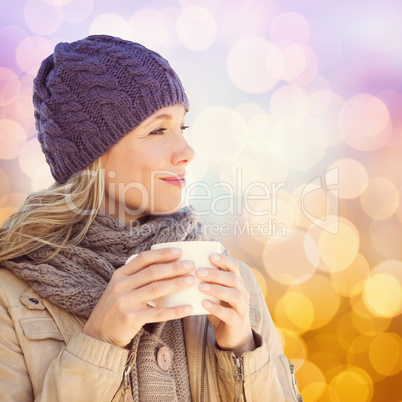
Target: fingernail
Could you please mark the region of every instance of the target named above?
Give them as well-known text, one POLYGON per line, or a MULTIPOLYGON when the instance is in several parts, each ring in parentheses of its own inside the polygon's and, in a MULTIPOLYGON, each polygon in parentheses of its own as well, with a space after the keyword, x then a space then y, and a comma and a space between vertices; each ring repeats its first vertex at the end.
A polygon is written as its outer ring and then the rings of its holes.
POLYGON ((184 268, 187 269, 194 269, 194 263, 191 261, 183 261, 183 263, 182 263, 184 268))
POLYGON ((205 282, 202 283, 199 285, 200 289, 207 291, 209 291, 211 289, 211 285, 207 283, 203 283, 205 282))
POLYGON ((181 253, 181 249, 179 248, 173 247, 175 248, 171 248, 171 253, 174 255, 179 255, 181 253))
POLYGON ((193 311, 193 307, 191 306, 186 306, 184 309, 185 313, 191 313, 193 311))
POLYGON ((211 259, 214 261, 219 261, 220 257, 220 255, 215 253, 213 254, 211 254, 211 259))
POLYGON ((202 277, 206 277, 208 274, 208 270, 203 268, 201 268, 197 270, 197 274, 202 277))
POLYGON ((184 280, 187 284, 191 284, 195 283, 196 279, 195 277, 191 275, 192 276, 186 276, 184 279, 184 280))
POLYGON ((204 306, 208 308, 212 308, 213 305, 212 304, 209 300, 204 300, 204 306))

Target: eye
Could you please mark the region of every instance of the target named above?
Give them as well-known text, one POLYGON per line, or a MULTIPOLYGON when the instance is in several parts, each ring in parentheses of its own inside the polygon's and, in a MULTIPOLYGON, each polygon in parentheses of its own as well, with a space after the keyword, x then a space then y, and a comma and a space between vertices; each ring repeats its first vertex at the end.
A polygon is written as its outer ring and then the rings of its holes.
POLYGON ((159 128, 155 130, 151 132, 150 131, 150 135, 159 135, 164 133, 164 131, 168 130, 165 128, 159 128))
POLYGON ((189 126, 187 126, 183 125, 182 127, 181 125, 181 130, 182 132, 189 128, 189 126))

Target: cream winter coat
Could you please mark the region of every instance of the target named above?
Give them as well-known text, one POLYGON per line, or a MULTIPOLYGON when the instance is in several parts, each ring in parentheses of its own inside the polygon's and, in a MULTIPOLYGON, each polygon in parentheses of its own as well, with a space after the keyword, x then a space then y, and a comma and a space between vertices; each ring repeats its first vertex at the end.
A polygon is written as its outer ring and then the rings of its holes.
MULTIPOLYGON (((86 320, 65 311, 39 296, 25 283, 8 270, 0 269, 0 402, 57 402, 61 401, 84 402, 132 401, 130 389, 124 390, 124 373, 129 357, 129 351, 91 338, 81 333, 86 320)), ((271 318, 256 280, 249 267, 239 261, 242 278, 250 294, 250 317, 257 347, 254 351, 243 353, 243 374, 236 367, 233 353, 219 350, 216 346, 214 330, 205 316, 193 316, 182 319, 187 353, 192 400, 204 402, 245 400, 250 401, 300 401, 292 366, 284 355, 271 318)))

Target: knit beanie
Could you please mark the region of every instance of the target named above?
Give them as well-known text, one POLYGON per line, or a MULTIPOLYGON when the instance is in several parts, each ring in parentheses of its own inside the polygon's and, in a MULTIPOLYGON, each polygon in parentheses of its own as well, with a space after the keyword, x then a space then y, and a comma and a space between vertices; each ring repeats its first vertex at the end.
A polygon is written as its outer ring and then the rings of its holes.
POLYGON ((94 35, 72 43, 59 43, 55 48, 54 53, 44 60, 34 81, 34 91, 33 100, 38 138, 53 176, 58 183, 64 183, 75 173, 81 171, 107 151, 123 137, 156 111, 164 107, 182 104, 188 111, 188 101, 180 80, 167 61, 160 55, 139 44, 106 35, 94 35))

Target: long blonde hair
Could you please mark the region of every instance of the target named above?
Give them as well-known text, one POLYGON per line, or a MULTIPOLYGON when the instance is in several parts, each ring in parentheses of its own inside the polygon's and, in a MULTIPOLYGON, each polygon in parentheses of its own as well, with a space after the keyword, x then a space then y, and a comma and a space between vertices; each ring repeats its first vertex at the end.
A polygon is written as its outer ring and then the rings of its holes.
POLYGON ((96 216, 100 208, 105 188, 104 175, 100 158, 84 170, 74 176, 65 184, 56 183, 49 188, 32 194, 27 197, 20 209, 6 220, 0 230, 0 263, 32 252, 44 246, 51 246, 55 251, 41 262, 48 261, 67 246, 77 244, 82 240, 96 216), (77 233, 73 233, 73 226, 80 222, 84 222, 82 229, 77 233))

